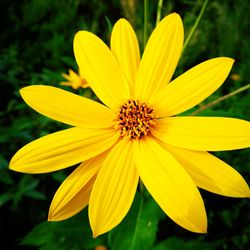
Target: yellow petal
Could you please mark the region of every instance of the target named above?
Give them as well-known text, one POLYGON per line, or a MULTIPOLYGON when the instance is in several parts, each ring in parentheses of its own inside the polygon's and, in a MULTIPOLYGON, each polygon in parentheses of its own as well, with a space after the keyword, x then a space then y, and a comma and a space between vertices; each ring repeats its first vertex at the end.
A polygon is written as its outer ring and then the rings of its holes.
POLYGON ((64 73, 62 75, 66 80, 71 81, 71 79, 70 75, 68 75, 64 73))
POLYGON ((88 205, 90 195, 97 173, 101 166, 108 152, 105 152, 83 163, 68 177, 64 181, 59 188, 55 194, 50 207, 48 219, 50 221, 57 221, 66 219, 76 214, 83 209, 88 205))
POLYGON ((157 26, 150 37, 145 49, 139 68, 136 80, 135 93, 135 97, 143 101, 150 101, 150 99, 170 81, 177 65, 182 49, 184 33, 183 29, 183 25, 179 14, 173 13, 164 18, 157 26))
POLYGON ((56 120, 70 125, 82 127, 87 128, 105 128, 113 126, 113 115, 109 108, 96 102, 86 98, 55 87, 39 85, 24 87, 20 91, 22 97, 26 103, 38 112, 46 116, 56 120))
POLYGON ((111 50, 115 56, 129 83, 131 94, 133 95, 134 90, 135 80, 140 60, 140 53, 138 41, 134 31, 128 21, 122 18, 122 19, 118 20, 114 26, 112 31, 111 38, 111 50))
POLYGON ((120 223, 127 213, 132 203, 136 190, 139 178, 134 165, 133 158, 133 150, 132 143, 127 140, 122 140, 115 146, 105 160, 98 174, 90 197, 89 206, 89 213, 90 223, 94 237, 104 233, 110 230, 120 223))
POLYGON ((175 146, 193 150, 210 151, 232 150, 237 149, 245 148, 250 146, 250 123, 244 120, 231 118, 213 117, 173 117, 167 118, 159 119, 155 128, 151 131, 154 136, 168 144, 174 145, 175 146))
POLYGON ((71 78, 71 81, 79 81, 80 80, 80 76, 75 72, 73 70, 69 69, 69 74, 71 78))
POLYGON ((221 57, 208 60, 194 67, 188 71, 177 78, 169 84, 162 89, 155 98, 152 103, 157 109, 157 115, 160 117, 172 116, 187 110, 193 107, 198 104, 213 93, 214 91, 218 89, 225 80, 229 73, 232 67, 234 60, 230 58, 221 57))
POLYGON ((42 137, 28 144, 19 150, 13 157, 10 163, 10 169, 20 172, 31 173, 43 173, 50 172, 65 168, 89 159, 103 152, 112 146, 118 139, 120 134, 113 130, 98 130, 78 128, 71 128, 42 137))
POLYGON ((164 144, 164 148, 166 149, 178 160, 195 182, 197 186, 204 189, 214 193, 226 196, 233 197, 250 197, 250 193, 248 185, 240 174, 226 163, 209 153, 200 151, 195 151, 187 150, 164 144))
POLYGON ((117 61, 114 56, 104 42, 92 33, 85 31, 81 31, 76 34, 74 41, 74 51, 77 62, 79 67, 85 72, 85 76, 91 87, 100 100, 109 107, 116 107, 120 105, 126 100, 130 98, 129 86, 127 81, 117 61))
POLYGON ((206 214, 203 202, 199 192, 194 182, 175 158, 168 152, 162 148, 159 144, 149 137, 144 140, 136 141, 134 146, 134 156, 135 162, 139 175, 147 189, 159 205, 168 216, 179 225, 190 231, 200 233, 206 232, 207 222, 206 214))

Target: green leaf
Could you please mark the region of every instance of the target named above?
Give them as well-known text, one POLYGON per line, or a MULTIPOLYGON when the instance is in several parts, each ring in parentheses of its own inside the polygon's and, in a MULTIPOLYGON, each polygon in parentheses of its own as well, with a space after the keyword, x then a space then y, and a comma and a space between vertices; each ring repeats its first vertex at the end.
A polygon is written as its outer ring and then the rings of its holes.
POLYGON ((59 172, 52 173, 52 175, 51 175, 54 180, 60 183, 62 183, 67 177, 67 176, 63 171, 59 171, 59 172))
POLYGON ((8 193, 3 193, 5 194, 1 194, 0 197, 0 206, 4 205, 5 203, 12 199, 12 195, 8 193))
POLYGON ((4 183, 2 184, 13 185, 14 183, 11 177, 10 172, 8 168, 8 163, 5 158, 0 155, 0 173, 1 171, 0 178, 0 182, 4 183))
POLYGON ((12 207, 14 210, 18 208, 19 203, 22 201, 24 195, 32 198, 37 199, 43 200, 47 197, 40 192, 35 190, 37 187, 39 183, 39 180, 35 179, 34 178, 32 175, 23 175, 20 181, 14 186, 10 189, 9 188, 8 193, 11 197, 13 204, 12 202, 12 207))
POLYGON ((137 194, 134 201, 132 206, 128 214, 119 226, 113 230, 109 234, 109 242, 111 249, 118 250, 150 250, 154 243, 156 238, 157 228, 159 220, 165 216, 163 212, 155 201, 151 197, 147 198, 137 194))
POLYGON ((76 250, 88 249, 92 249, 99 245, 103 244, 104 240, 104 237, 100 237, 97 239, 93 239, 91 230, 88 221, 87 208, 84 211, 69 219, 64 221, 54 222, 48 222, 46 221, 39 224, 27 235, 21 240, 20 245, 31 246, 36 246, 38 250, 48 249, 59 250, 67 250, 71 249, 76 250))
POLYGON ((37 200, 46 200, 47 198, 42 192, 34 190, 32 190, 24 194, 27 196, 37 200))

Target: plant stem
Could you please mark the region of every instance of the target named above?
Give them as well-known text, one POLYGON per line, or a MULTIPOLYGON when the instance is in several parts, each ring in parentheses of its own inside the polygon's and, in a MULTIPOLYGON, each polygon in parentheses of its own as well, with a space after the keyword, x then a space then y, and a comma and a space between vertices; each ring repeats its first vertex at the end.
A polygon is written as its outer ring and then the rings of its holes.
POLYGON ((182 53, 184 52, 187 46, 195 31, 202 17, 208 2, 208 0, 205 0, 204 2, 201 10, 198 17, 197 18, 189 34, 184 43, 182 53))
POLYGON ((141 180, 140 178, 139 183, 139 187, 141 195, 143 196, 144 190, 144 185, 142 181, 141 180))
POLYGON ((141 217, 142 210, 144 201, 144 197, 142 195, 140 202, 139 210, 137 216, 136 222, 135 229, 131 243, 131 247, 130 250, 135 250, 135 246, 137 234, 139 233, 138 228, 138 227, 141 217))
POLYGON ((163 0, 160 0, 158 1, 157 10, 156 25, 157 27, 157 24, 160 22, 161 18, 161 13, 163 2, 163 0))
POLYGON ((239 93, 248 89, 250 89, 250 84, 248 84, 230 93, 215 100, 203 106, 197 110, 190 114, 191 115, 196 115, 201 112, 219 103, 220 102, 232 97, 233 96, 234 96, 239 93))
POLYGON ((149 4, 148 0, 144 0, 144 26, 143 41, 143 46, 144 50, 147 42, 148 36, 148 2, 149 4))
POLYGON ((109 16, 105 16, 105 19, 107 23, 109 32, 111 35, 112 31, 112 27, 113 28, 109 18, 107 17, 109 16))

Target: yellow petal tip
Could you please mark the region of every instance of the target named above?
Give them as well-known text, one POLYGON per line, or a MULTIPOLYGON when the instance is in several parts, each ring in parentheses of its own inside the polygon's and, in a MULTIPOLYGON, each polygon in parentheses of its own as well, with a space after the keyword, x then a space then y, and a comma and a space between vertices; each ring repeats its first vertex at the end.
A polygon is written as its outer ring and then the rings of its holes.
POLYGON ((125 18, 121 18, 115 23, 128 23, 128 22, 125 18))
POLYGON ((231 62, 232 63, 236 62, 235 61, 235 59, 228 57, 228 58, 231 62))
POLYGON ((180 21, 182 24, 182 20, 179 14, 175 12, 172 13, 168 16, 170 16, 176 20, 176 21, 180 21))
MULTIPOLYGON (((94 228, 91 226, 92 232, 92 236, 94 239, 105 233, 106 233, 112 229, 106 230, 108 229, 98 227, 98 224, 96 228, 94 228)), ((91 225, 91 223, 89 224, 91 225)))
POLYGON ((9 170, 15 171, 14 167, 10 165, 9 166, 9 170))
POLYGON ((53 221, 49 216, 47 219, 48 223, 49 222, 53 221))
POLYGON ((9 169, 13 171, 22 172, 21 168, 19 168, 21 167, 16 164, 17 163, 16 159, 14 159, 12 158, 9 164, 9 169))
POLYGON ((53 218, 51 211, 49 211, 47 219, 47 221, 54 221, 53 218))
POLYGON ((207 234, 207 227, 203 228, 205 229, 202 229, 201 233, 206 234, 207 234))
POLYGON ((83 30, 81 30, 77 32, 74 37, 74 47, 76 42, 77 43, 80 42, 78 41, 82 39, 82 35, 83 36, 86 34, 90 33, 90 32, 83 30))
POLYGON ((207 234, 207 223, 204 225, 199 225, 201 226, 194 228, 196 229, 191 230, 189 230, 195 233, 206 234, 207 234))
POLYGON ((55 217, 51 211, 49 211, 47 219, 47 221, 51 222, 52 221, 60 221, 60 220, 56 218, 56 215, 55 217))
POLYGON ((197 224, 196 228, 193 228, 193 230, 189 230, 195 233, 206 234, 207 234, 207 223, 203 224, 205 225, 199 225, 199 228, 197 224))
POLYGON ((243 189, 242 189, 239 196, 236 196, 237 199, 237 197, 240 198, 250 198, 250 190, 247 185, 247 182, 246 185, 243 191, 243 189))
POLYGON ((31 86, 27 86, 20 89, 19 92, 23 100, 29 105, 29 104, 32 99, 32 94, 31 94, 33 91, 38 92, 45 87, 52 88, 56 88, 54 87, 43 85, 29 85, 31 86))
POLYGON ((94 239, 98 237, 99 235, 103 234, 103 233, 96 231, 92 230, 92 236, 94 239))
POLYGON ((179 18, 179 14, 176 12, 172 12, 174 13, 169 14, 169 16, 173 16, 177 17, 178 16, 179 18))
POLYGON ((52 210, 50 207, 48 214, 47 221, 55 221, 53 222, 57 221, 61 221, 67 219, 67 217, 63 216, 62 217, 59 211, 58 213, 58 209, 54 207, 52 210))
POLYGON ((23 99, 24 92, 27 91, 30 86, 26 86, 26 87, 21 88, 19 91, 20 94, 23 99))
POLYGON ((169 21, 170 20, 174 20, 176 22, 180 22, 178 23, 182 24, 182 20, 179 14, 175 12, 172 13, 163 18, 160 23, 162 23, 162 20, 164 22, 168 20, 169 21))
POLYGON ((52 203, 51 203, 48 214, 47 221, 59 221, 63 219, 60 219, 60 215, 59 217, 57 216, 58 214, 56 209, 54 208, 57 206, 53 206, 52 208, 52 203))
POLYGON ((224 63, 228 63, 232 68, 233 63, 234 65, 235 59, 228 57, 221 57, 222 60, 224 60, 224 63))

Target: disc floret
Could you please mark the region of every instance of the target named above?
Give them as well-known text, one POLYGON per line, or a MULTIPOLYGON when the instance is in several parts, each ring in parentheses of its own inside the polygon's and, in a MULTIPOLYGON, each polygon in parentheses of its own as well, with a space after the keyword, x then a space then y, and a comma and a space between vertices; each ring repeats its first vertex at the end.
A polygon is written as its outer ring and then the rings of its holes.
POLYGON ((120 129, 121 131, 121 135, 122 137, 126 137, 130 139, 140 139, 150 134, 150 129, 156 124, 157 118, 154 114, 153 109, 153 108, 146 103, 142 102, 138 100, 129 100, 123 104, 119 109, 117 113, 117 118, 115 119, 116 123, 116 127, 120 129))

